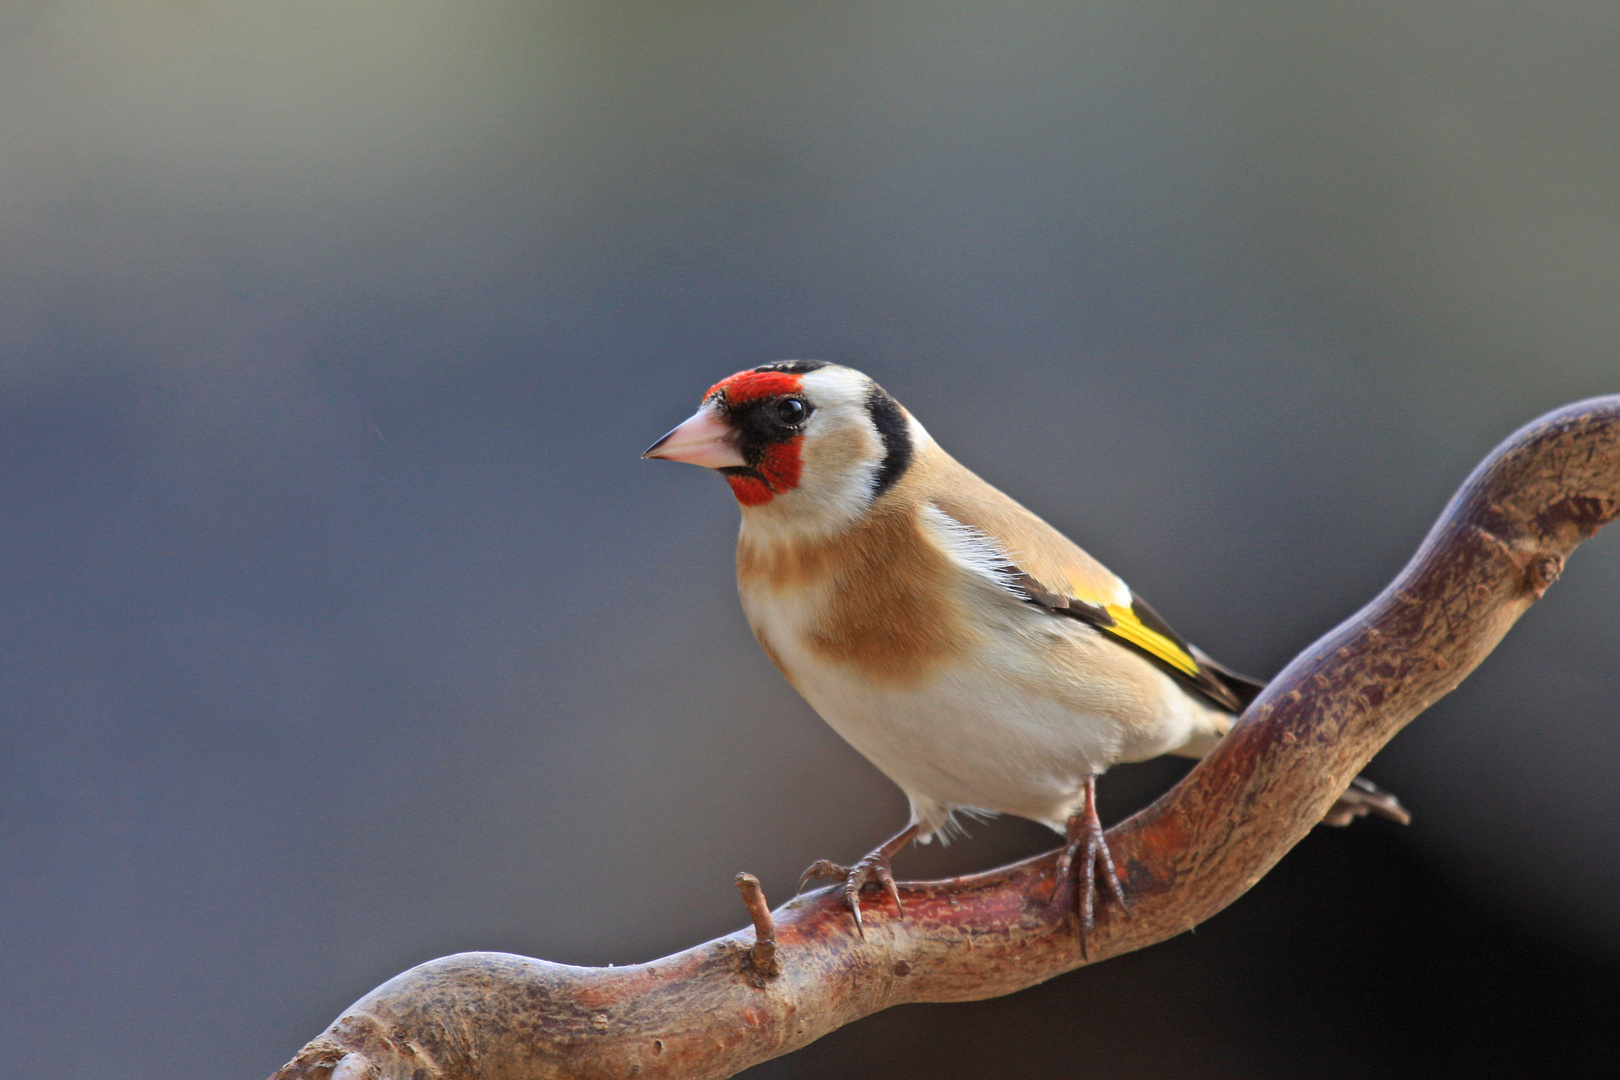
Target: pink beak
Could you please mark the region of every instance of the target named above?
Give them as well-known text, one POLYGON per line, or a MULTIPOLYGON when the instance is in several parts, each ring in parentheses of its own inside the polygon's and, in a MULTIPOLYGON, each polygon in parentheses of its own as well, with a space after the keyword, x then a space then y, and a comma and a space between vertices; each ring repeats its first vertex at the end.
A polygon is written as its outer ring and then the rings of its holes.
POLYGON ((656 458, 689 463, 715 469, 746 466, 746 461, 735 446, 735 431, 720 416, 716 408, 706 403, 697 413, 667 434, 643 453, 642 458, 656 458))

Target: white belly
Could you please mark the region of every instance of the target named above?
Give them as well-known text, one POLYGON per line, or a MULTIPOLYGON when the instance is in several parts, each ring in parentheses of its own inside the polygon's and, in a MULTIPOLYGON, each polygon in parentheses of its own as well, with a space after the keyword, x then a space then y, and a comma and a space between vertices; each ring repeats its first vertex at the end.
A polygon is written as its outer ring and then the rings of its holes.
POLYGON ((944 665, 922 680, 902 684, 876 682, 849 666, 825 660, 806 644, 811 610, 808 596, 798 608, 777 596, 750 596, 746 590, 742 599, 751 624, 803 696, 834 729, 906 792, 925 836, 940 830, 956 808, 1015 814, 1059 829, 1079 805, 1084 782, 1117 762, 1144 759, 1180 748, 1197 732, 1224 722, 1225 714, 1203 706, 1148 662, 1074 620, 1053 616, 1009 598, 982 625, 982 639, 963 662, 944 665))

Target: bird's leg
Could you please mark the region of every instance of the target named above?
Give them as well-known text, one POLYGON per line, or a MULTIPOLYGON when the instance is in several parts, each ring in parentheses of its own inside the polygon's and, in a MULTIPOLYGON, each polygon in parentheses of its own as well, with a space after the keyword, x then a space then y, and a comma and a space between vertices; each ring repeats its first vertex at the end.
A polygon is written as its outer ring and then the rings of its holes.
POLYGON ((808 881, 819 878, 842 878, 844 882, 843 893, 845 901, 852 913, 857 930, 864 939, 864 933, 859 896, 861 889, 870 881, 875 879, 893 900, 898 914, 903 918, 904 914, 891 866, 891 859, 916 837, 920 827, 914 822, 906 828, 863 857, 851 868, 822 859, 811 865, 801 877, 799 886, 801 890, 808 881))
POLYGON ((1129 915, 1129 908, 1111 856, 1096 808, 1095 777, 1085 780, 1083 809, 1068 820, 1066 835, 1067 839, 1056 866, 1053 890, 1054 899, 1075 866, 1078 855, 1079 868, 1075 874, 1081 927, 1081 941, 1083 956, 1086 950, 1086 943, 1093 926, 1096 896, 1096 880, 1099 867, 1104 871, 1103 880, 1107 889, 1125 912, 1129 915))

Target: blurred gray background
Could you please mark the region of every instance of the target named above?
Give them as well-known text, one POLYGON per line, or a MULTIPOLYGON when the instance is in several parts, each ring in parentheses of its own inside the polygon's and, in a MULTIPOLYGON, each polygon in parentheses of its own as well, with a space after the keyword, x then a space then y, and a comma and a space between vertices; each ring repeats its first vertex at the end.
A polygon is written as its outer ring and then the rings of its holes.
MULTIPOLYGON (((855 857, 904 821, 904 799, 800 703, 751 641, 731 581, 736 509, 718 478, 637 457, 730 371, 786 356, 834 359, 872 372, 962 460, 1046 516, 1121 572, 1183 633, 1235 667, 1267 675, 1375 593, 1405 561, 1455 486, 1490 447, 1547 408, 1620 388, 1620 7, 1590 3, 532 3, 15 3, 0 6, 0 1023, 8 1077, 264 1077, 364 991, 408 965, 460 949, 503 949, 586 965, 649 959, 743 925, 731 875, 750 869, 779 903, 814 857, 855 857)), ((1612 1063, 1620 983, 1619 541, 1600 536, 1468 683, 1398 738, 1369 770, 1414 809, 1415 824, 1316 832, 1248 897, 1192 935, 996 1003, 892 1010, 749 1076, 889 1076, 1521 1076, 1612 1063)), ((1039 828, 1004 820, 949 848, 902 856, 904 877, 984 867, 1053 845, 1039 828)), ((1104 797, 1116 817, 1172 781, 1177 767, 1155 764, 1110 776, 1104 797)))

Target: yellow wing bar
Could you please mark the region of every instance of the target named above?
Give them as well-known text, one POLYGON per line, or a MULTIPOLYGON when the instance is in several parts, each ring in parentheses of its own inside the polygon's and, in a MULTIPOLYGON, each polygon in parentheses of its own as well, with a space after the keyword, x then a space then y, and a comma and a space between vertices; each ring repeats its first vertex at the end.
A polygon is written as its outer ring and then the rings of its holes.
POLYGON ((1107 632, 1142 649, 1174 668, 1190 676, 1197 677, 1200 672, 1197 662, 1176 642, 1143 624, 1137 614, 1131 607, 1110 603, 1105 609, 1113 618, 1115 624, 1101 628, 1107 632))

